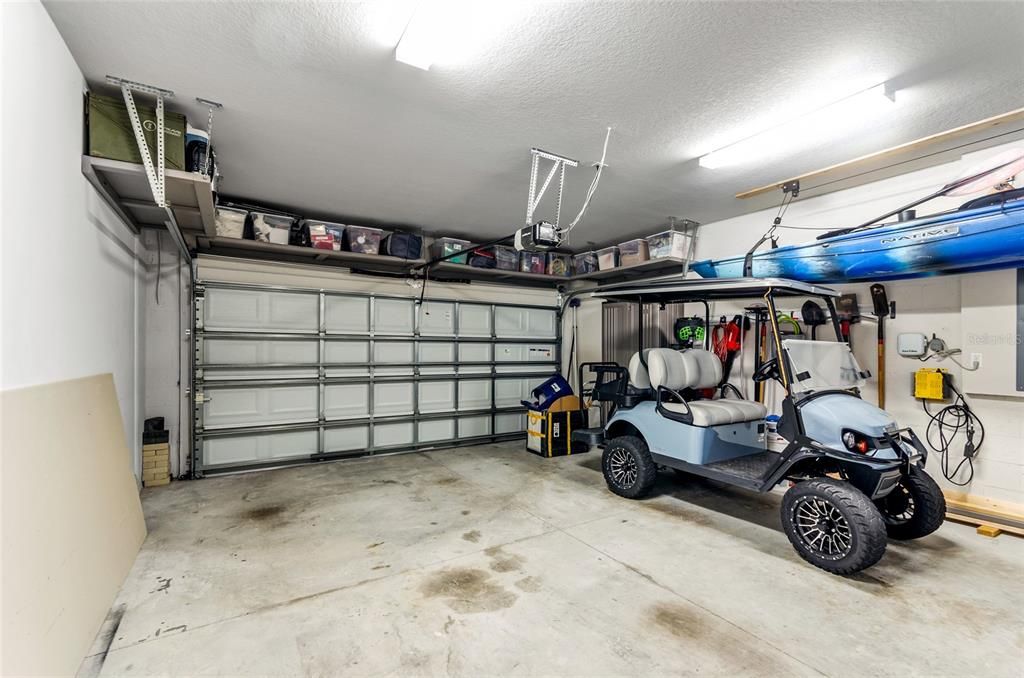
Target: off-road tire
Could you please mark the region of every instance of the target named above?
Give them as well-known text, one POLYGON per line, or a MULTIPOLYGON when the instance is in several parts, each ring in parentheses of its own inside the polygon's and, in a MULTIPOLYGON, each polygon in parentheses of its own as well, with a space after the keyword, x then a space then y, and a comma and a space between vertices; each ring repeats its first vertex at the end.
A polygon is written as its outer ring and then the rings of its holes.
POLYGON ((781 511, 784 530, 798 554, 809 563, 834 574, 851 574, 872 566, 881 559, 887 544, 885 523, 880 512, 869 498, 849 483, 829 478, 818 478, 797 483, 784 495, 781 511), (808 524, 822 515, 822 529, 808 524), (826 552, 826 547, 836 546, 835 552, 826 552), (842 549, 838 546, 848 542, 842 549), (825 525, 829 520, 831 527, 825 525))
POLYGON ((922 469, 911 465, 910 472, 902 477, 898 485, 885 497, 875 502, 882 515, 889 537, 898 540, 909 540, 923 537, 937 530, 945 520, 946 502, 941 490, 935 481, 922 469), (907 510, 911 511, 909 517, 899 518, 895 513, 907 510))
POLYGON ((657 475, 657 467, 645 442, 640 438, 633 436, 620 436, 613 439, 606 444, 602 457, 602 471, 609 489, 615 494, 632 499, 639 499, 649 494, 655 483, 657 475))

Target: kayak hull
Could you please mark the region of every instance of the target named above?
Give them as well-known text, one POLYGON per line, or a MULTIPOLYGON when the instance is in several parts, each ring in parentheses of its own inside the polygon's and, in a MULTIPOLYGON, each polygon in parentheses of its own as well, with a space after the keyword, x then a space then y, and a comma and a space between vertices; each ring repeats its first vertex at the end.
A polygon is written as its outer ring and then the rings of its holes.
MULTIPOLYGON (((752 265, 752 277, 778 277, 803 281, 829 283, 904 279, 1024 266, 1024 199, 984 207, 944 213, 819 240, 755 253, 752 265)), ((744 256, 694 262, 690 268, 705 278, 742 277, 744 256)))

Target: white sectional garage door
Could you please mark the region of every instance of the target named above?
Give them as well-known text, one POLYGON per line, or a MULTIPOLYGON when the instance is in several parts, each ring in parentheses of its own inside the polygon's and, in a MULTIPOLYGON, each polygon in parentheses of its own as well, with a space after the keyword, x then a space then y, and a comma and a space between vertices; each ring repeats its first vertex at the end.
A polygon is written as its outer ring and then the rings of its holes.
POLYGON ((196 286, 196 403, 194 467, 199 474, 329 458, 419 449, 459 443, 495 440, 522 434, 526 424, 521 402, 535 385, 557 371, 560 339, 556 307, 455 300, 426 300, 377 294, 208 281, 196 286))

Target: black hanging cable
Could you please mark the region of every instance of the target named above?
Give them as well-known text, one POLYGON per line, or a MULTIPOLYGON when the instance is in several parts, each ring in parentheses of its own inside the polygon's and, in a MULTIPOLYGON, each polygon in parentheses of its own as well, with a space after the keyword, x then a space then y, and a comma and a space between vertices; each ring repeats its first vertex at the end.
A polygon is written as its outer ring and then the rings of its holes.
POLYGON ((945 478, 958 487, 970 485, 974 475, 973 460, 980 450, 984 441, 985 429, 980 419, 973 412, 963 395, 955 386, 951 376, 946 374, 943 379, 956 396, 953 403, 946 406, 934 413, 929 410, 926 400, 922 400, 923 409, 930 419, 926 432, 926 439, 930 447, 941 455, 941 470, 945 478), (963 458, 950 471, 950 450, 956 438, 962 430, 966 438, 963 450, 963 458), (966 464, 967 476, 963 482, 955 479, 966 464), (936 445, 935 435, 938 439, 936 445))

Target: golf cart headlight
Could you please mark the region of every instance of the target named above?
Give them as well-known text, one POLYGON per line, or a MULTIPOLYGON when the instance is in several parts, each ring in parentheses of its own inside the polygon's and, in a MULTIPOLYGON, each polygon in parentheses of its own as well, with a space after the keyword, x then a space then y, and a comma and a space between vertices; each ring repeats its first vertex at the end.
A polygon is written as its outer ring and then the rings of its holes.
POLYGON ((867 436, 851 430, 844 430, 841 437, 843 444, 850 451, 865 454, 874 447, 867 436))

